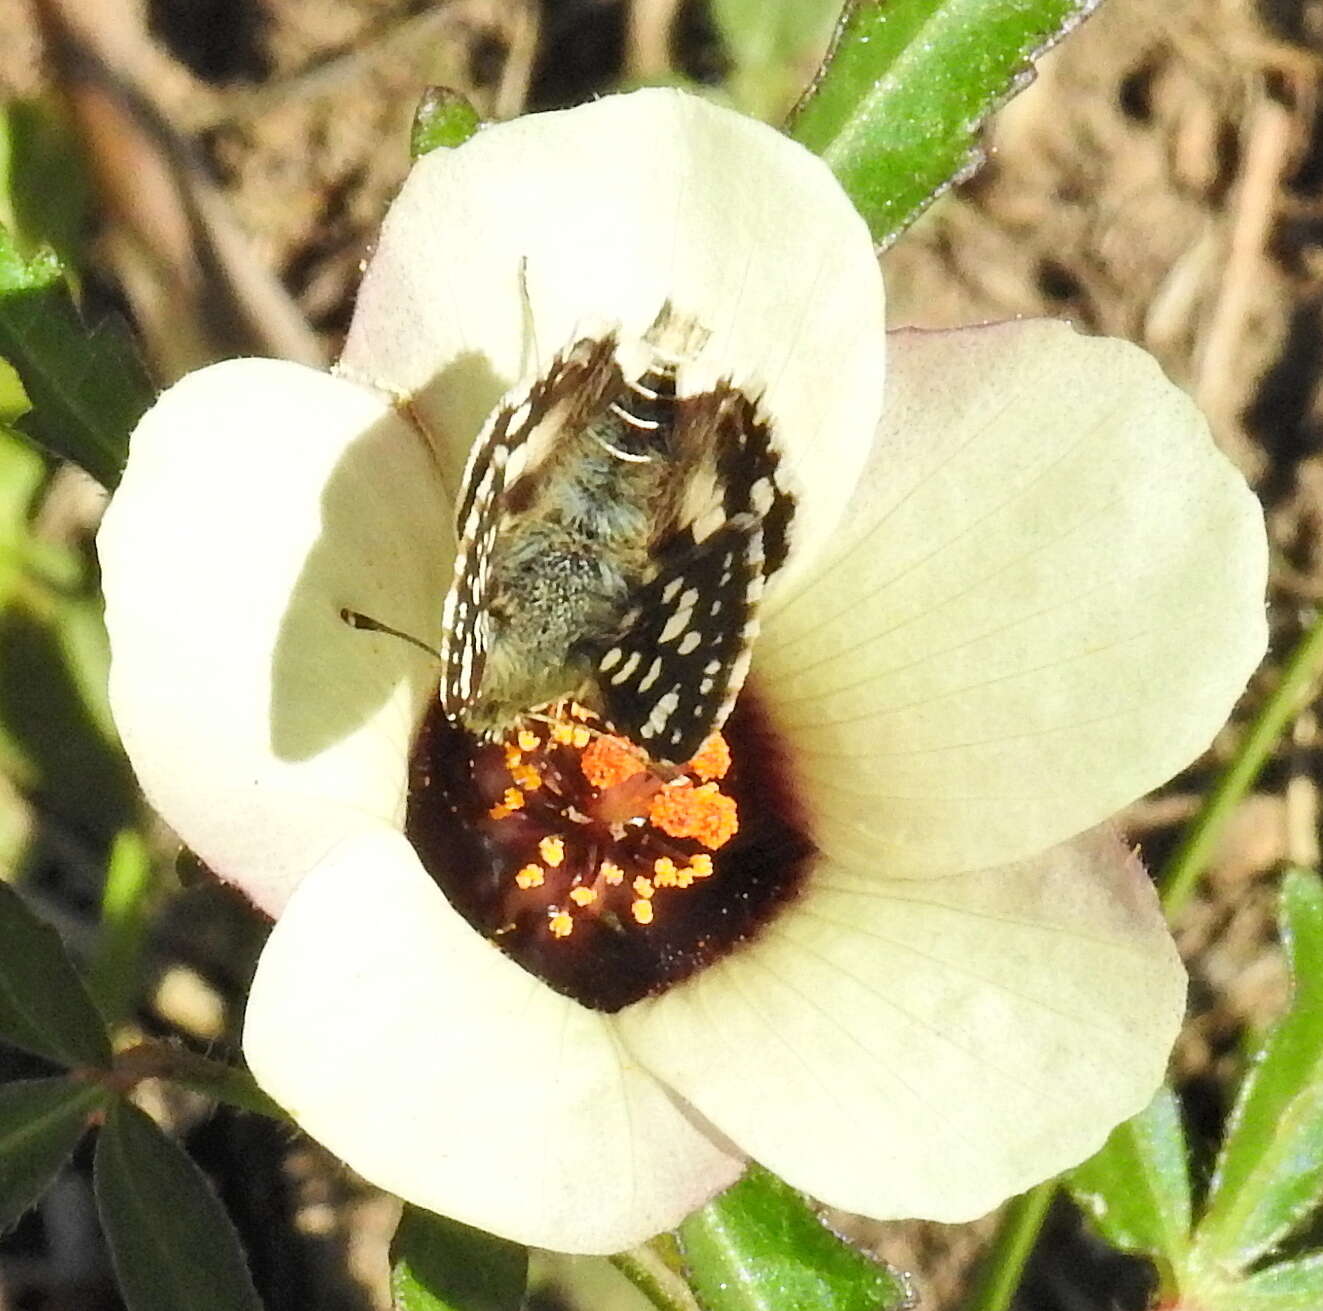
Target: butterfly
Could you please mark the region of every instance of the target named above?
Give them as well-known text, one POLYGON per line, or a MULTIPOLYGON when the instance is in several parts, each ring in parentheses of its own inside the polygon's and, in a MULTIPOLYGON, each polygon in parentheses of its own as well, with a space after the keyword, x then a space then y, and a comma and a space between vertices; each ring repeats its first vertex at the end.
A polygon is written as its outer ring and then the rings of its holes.
POLYGON ((457 509, 457 556, 442 615, 441 705, 451 719, 476 734, 501 735, 529 713, 565 697, 581 701, 660 764, 687 762, 724 721, 746 677, 765 586, 786 560, 796 503, 782 482, 776 437, 758 397, 726 380, 690 394, 684 387, 686 369, 701 355, 709 334, 667 302, 641 339, 624 339, 618 330, 577 337, 540 375, 500 403, 470 452, 457 509))

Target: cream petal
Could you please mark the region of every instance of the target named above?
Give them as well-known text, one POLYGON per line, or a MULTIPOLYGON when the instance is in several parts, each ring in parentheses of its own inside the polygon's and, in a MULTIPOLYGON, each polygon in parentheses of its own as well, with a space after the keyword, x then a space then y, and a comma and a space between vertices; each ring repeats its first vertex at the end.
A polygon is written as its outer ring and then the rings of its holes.
POLYGON ((873 1217, 965 1221, 1094 1152, 1114 1125, 1144 1107, 1158 1084, 1182 1017, 1185 977, 1147 877, 1114 835, 1098 830, 1022 864, 923 883, 863 879, 828 865, 764 936, 688 983, 620 1014, 621 1029, 631 1049, 756 1159, 824 1202, 873 1217))
POLYGON ((255 1076, 304 1128, 372 1182, 412 1202, 517 1241, 569 1252, 608 1253, 634 1244, 669 1226, 737 1177, 743 1162, 694 1123, 671 1096, 627 1055, 610 1021, 547 988, 470 929, 426 875, 404 837, 385 829, 349 840, 302 882, 263 952, 248 1003, 244 1050, 255 1076))
POLYGON ((409 740, 419 705, 436 688, 436 663, 399 639, 350 629, 339 616, 346 605, 434 643, 453 554, 449 515, 427 445, 378 393, 288 362, 242 360, 212 366, 184 379, 160 398, 133 435, 127 469, 98 536, 112 654, 110 693, 116 723, 149 800, 206 863, 275 915, 297 879, 343 836, 367 823, 401 821, 409 740))
POLYGON ((874 456, 843 527, 840 549, 766 625, 753 670, 775 724, 794 747, 789 761, 822 850, 858 869, 905 877, 957 872, 1024 857, 1085 829, 1171 776, 1208 745, 1265 649, 1266 544, 1261 510, 1240 476, 1213 445, 1202 417, 1147 356, 1125 342, 1082 338, 1062 324, 1025 322, 942 333, 894 333, 887 409, 874 456))
POLYGON ((765 391, 799 504, 795 548, 810 548, 836 521, 866 456, 880 409, 884 344, 882 283, 867 229, 822 161, 769 127, 675 90, 652 89, 489 127, 458 149, 433 151, 417 163, 389 214, 364 280, 339 370, 407 397, 437 438, 449 487, 457 488, 468 447, 502 394, 581 334, 617 324, 626 335, 642 335, 666 299, 711 331, 698 371, 680 389, 690 391, 722 374, 765 391))

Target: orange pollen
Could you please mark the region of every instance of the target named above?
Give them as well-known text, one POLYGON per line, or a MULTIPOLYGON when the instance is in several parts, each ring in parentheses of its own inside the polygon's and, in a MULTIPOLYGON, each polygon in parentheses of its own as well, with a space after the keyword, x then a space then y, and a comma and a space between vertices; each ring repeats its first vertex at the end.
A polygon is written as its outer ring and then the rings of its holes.
POLYGON ((710 850, 717 850, 728 842, 739 829, 736 801, 720 791, 714 781, 698 787, 674 786, 661 789, 650 803, 648 818, 653 825, 673 837, 695 839, 710 850))
POLYGON ((597 900, 597 893, 592 887, 580 885, 572 888, 569 893, 569 898, 577 905, 584 908, 597 900))
POLYGON ((563 863, 565 856, 565 846, 564 839, 557 835, 549 834, 540 839, 538 846, 539 853, 546 864, 554 869, 563 863))
POLYGON ((542 886, 545 879, 545 872, 540 866, 530 863, 521 868, 516 874, 515 879, 517 886, 523 891, 542 886))
POLYGON ((505 790, 502 801, 489 809, 488 814, 492 819, 503 819, 523 808, 525 801, 523 794, 518 788, 510 787, 505 790))
POLYGON ((631 908, 632 915, 637 923, 644 925, 651 923, 654 916, 654 909, 651 901, 640 899, 633 902, 631 908))
POLYGON ((533 765, 516 762, 509 766, 511 776, 520 787, 526 791, 534 791, 542 785, 542 776, 539 770, 533 765))
POLYGON ((562 909, 553 907, 548 909, 548 920, 551 933, 556 937, 561 938, 567 937, 573 932, 574 922, 570 914, 562 909))
POLYGON ((603 790, 617 785, 645 771, 644 759, 640 751, 629 743, 617 737, 598 736, 586 747, 581 758, 581 767, 584 777, 592 786, 603 790))
POLYGON ((686 767, 686 772, 691 773, 703 781, 708 781, 724 778, 729 771, 732 761, 730 750, 723 735, 718 732, 712 734, 686 767))

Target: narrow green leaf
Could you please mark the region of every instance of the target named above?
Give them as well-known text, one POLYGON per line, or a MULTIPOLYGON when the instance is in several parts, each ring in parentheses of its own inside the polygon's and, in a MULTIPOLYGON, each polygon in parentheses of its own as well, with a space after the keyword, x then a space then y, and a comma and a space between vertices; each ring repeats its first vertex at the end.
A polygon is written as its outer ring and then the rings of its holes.
POLYGON ((20 431, 55 455, 75 461, 107 487, 117 484, 125 460, 130 432, 154 397, 152 386, 128 336, 118 324, 109 320, 90 331, 84 326, 68 289, 62 265, 48 249, 25 259, 8 232, 0 228, 0 353, 16 368, 34 408, 17 425, 20 431))
POLYGON ((1316 874, 1296 870, 1287 874, 1281 891, 1280 924, 1293 982, 1293 996, 1287 1012, 1268 1034, 1240 1087, 1212 1182, 1206 1214, 1195 1236, 1200 1254, 1209 1264, 1226 1269, 1244 1267, 1270 1250, 1313 1209, 1323 1192, 1323 885, 1316 874))
POLYGON ((395 1311, 520 1311, 527 1284, 528 1252, 523 1246, 406 1204, 391 1245, 391 1289, 395 1311))
POLYGON ((145 840, 135 828, 125 828, 115 838, 107 868, 101 903, 101 919, 96 954, 89 971, 88 986, 107 1024, 119 1024, 131 1014, 141 984, 142 952, 146 937, 148 900, 152 885, 152 864, 145 840))
POLYGON ((1164 1086, 1145 1110, 1116 1128, 1102 1149, 1067 1177, 1068 1188, 1104 1238, 1120 1249, 1145 1253, 1176 1266, 1184 1260, 1188 1249, 1191 1220, 1191 1199, 1186 1142, 1178 1104, 1171 1090, 1164 1086))
POLYGON ((415 160, 437 148, 451 148, 461 145, 477 132, 481 124, 477 112, 467 99, 457 91, 443 86, 429 86, 424 92, 416 109, 411 129, 410 144, 411 155, 415 160))
POLYGON ((94 1186, 98 1210, 121 1292, 129 1311, 262 1311, 233 1224, 200 1169, 143 1112, 126 1102, 114 1106, 98 1138, 94 1167, 94 1186))
POLYGON ((976 133, 994 109, 1029 80, 1032 61, 1097 6, 1094 0, 855 0, 843 19, 832 51, 818 79, 797 108, 788 128, 794 137, 826 159, 869 224, 877 243, 886 247, 939 193, 974 170, 980 160, 976 133))
POLYGON ((1260 1271, 1243 1281, 1229 1287, 1225 1295, 1208 1303, 1209 1311, 1318 1311, 1323 1305, 1323 1254, 1316 1254, 1300 1260, 1285 1262, 1260 1271))
POLYGON ((735 104, 747 114, 770 120, 778 119, 794 100, 823 53, 841 9, 841 0, 712 0, 712 16, 722 36, 734 68, 725 85, 735 104))
POLYGON ((828 1228, 804 1197, 768 1171, 754 1165, 739 1182, 683 1222, 677 1234, 696 1295, 707 1311, 774 1311, 792 1307, 799 1311, 887 1311, 912 1305, 909 1292, 901 1278, 882 1263, 860 1251, 828 1228))
POLYGON ((107 1067, 111 1059, 110 1043, 100 1017, 66 953, 56 931, 31 912, 14 889, 0 881, 0 1039, 62 1065, 107 1067))
POLYGON ((68 1159, 87 1127, 89 1117, 109 1096, 100 1085, 63 1078, 52 1078, 11 1083, 0 1086, 0 1233, 17 1221, 39 1198, 68 1159))

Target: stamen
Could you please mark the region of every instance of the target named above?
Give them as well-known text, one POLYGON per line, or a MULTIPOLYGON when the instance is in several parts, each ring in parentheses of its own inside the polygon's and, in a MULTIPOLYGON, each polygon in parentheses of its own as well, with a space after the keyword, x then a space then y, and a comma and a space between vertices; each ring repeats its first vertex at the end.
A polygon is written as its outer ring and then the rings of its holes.
POLYGON ((649 807, 648 818, 652 824, 672 837, 695 839, 710 850, 716 850, 725 845, 738 831, 738 813, 734 799, 720 791, 714 781, 698 787, 686 786, 665 787, 656 794, 649 807))
POLYGON ((493 819, 503 819, 523 808, 525 799, 522 792, 517 787, 510 787, 505 790, 502 801, 489 809, 488 814, 493 819))
POLYGON ((523 898, 501 904, 505 919, 545 912, 547 930, 554 939, 567 939, 579 924, 601 923, 617 933, 627 925, 645 926, 662 917, 669 898, 714 873, 712 856, 737 830, 736 804, 714 781, 730 769, 730 753, 721 734, 714 734, 683 773, 661 769, 634 743, 606 732, 595 712, 576 702, 564 702, 532 713, 504 739, 493 742, 475 768, 490 772, 492 792, 501 798, 485 812, 494 825, 486 838, 520 894, 545 888, 540 908, 523 898), (613 894, 615 888, 629 889, 621 898, 613 894))
POLYGON ((645 768, 643 753, 618 737, 599 736, 588 745, 581 760, 581 766, 584 776, 591 785, 600 789, 611 788, 643 772, 645 768))
POLYGON ((731 756, 728 744, 721 733, 713 733, 686 767, 686 772, 692 773, 705 782, 725 778, 731 766, 731 756))
POLYGON ((528 890, 542 886, 545 880, 545 872, 540 866, 530 863, 521 868, 515 876, 516 885, 522 890, 528 890))

